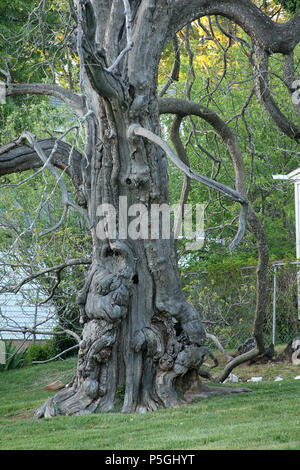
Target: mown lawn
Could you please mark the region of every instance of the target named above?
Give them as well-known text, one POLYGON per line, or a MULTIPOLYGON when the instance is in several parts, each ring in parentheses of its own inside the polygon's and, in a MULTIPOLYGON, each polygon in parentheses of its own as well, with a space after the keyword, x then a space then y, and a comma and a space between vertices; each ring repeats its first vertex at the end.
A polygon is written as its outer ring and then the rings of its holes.
MULTIPOLYGON (((76 366, 76 358, 42 365, 38 365, 0 373, 0 449, 19 449, 34 450, 41 449, 60 450, 64 449, 143 450, 190 450, 205 449, 209 450, 238 449, 295 449, 300 450, 300 381, 291 378, 300 373, 300 367, 288 371, 285 367, 285 380, 276 383, 271 379, 270 368, 265 372, 268 379, 258 383, 245 383, 252 392, 221 397, 212 396, 190 406, 144 414, 129 414, 113 413, 80 417, 58 417, 45 420, 33 420, 32 416, 35 409, 39 406, 53 393, 42 389, 46 384, 56 380, 61 380, 66 384, 71 378, 76 366)), ((238 374, 238 368, 234 372, 238 374)))

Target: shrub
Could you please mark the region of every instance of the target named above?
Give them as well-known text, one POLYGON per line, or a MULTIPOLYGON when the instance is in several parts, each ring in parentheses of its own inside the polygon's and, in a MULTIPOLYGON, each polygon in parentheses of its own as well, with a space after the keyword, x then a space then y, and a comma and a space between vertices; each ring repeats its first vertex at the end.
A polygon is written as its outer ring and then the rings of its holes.
POLYGON ((14 346, 11 341, 5 346, 6 352, 6 363, 4 364, 0 364, 0 371, 4 371, 12 369, 16 369, 21 367, 24 365, 27 355, 27 349, 18 350, 17 346, 14 346))
POLYGON ((52 342, 51 341, 47 341, 44 343, 35 343, 30 346, 29 346, 27 354, 27 363, 31 364, 34 361, 45 361, 52 358, 55 354, 53 348, 52 342))

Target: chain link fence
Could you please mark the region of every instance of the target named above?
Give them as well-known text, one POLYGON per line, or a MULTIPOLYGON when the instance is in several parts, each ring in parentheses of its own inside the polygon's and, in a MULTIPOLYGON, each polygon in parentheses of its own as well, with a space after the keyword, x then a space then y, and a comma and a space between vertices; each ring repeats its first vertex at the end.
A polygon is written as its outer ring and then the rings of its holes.
POLYGON ((22 289, 18 294, 10 293, 4 293, 0 294, 0 338, 7 341, 11 340, 18 343, 24 342, 24 346, 33 342, 49 338, 44 332, 52 332, 57 324, 56 313, 54 308, 49 305, 39 305, 38 290, 32 285, 29 289, 22 289))
MULTIPOLYGON (((184 290, 187 298, 199 312, 207 333, 217 336, 224 348, 230 350, 234 350, 247 339, 253 335, 253 326, 256 304, 256 266, 231 269, 220 269, 216 272, 193 272, 185 273, 183 277, 184 290)), ((298 304, 300 263, 294 262, 278 263, 269 264, 267 288, 265 294, 267 302, 264 330, 266 345, 273 343, 275 345, 286 344, 300 333, 300 304, 298 304)))

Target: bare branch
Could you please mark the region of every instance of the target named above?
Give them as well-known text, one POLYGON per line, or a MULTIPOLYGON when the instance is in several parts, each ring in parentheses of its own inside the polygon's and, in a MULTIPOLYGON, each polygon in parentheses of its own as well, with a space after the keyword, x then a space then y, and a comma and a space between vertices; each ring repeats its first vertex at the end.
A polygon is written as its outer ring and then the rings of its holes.
POLYGON ((78 348, 79 346, 80 345, 75 345, 71 347, 70 347, 53 357, 47 360, 41 361, 32 361, 32 364, 42 364, 47 363, 56 359, 60 357, 66 353, 70 351, 78 348))
POLYGON ((80 344, 81 338, 74 331, 67 329, 56 331, 48 331, 31 328, 24 326, 26 327, 14 328, 1 328, 1 331, 5 332, 18 333, 20 332, 24 334, 28 334, 45 335, 45 336, 52 335, 56 335, 67 334, 74 337, 78 344, 79 342, 80 344))
POLYGON ((212 334, 206 333, 207 338, 211 339, 214 342, 216 346, 219 350, 224 356, 226 358, 227 362, 231 361, 233 359, 232 356, 229 355, 221 344, 217 337, 216 336, 212 334))
POLYGON ((59 265, 54 266, 47 268, 44 269, 32 274, 29 276, 23 279, 13 290, 11 289, 6 288, 0 291, 3 292, 1 293, 8 292, 18 293, 21 288, 26 284, 39 277, 52 272, 59 272, 64 269, 71 266, 80 265, 87 265, 91 264, 91 259, 79 258, 77 259, 70 259, 59 265))

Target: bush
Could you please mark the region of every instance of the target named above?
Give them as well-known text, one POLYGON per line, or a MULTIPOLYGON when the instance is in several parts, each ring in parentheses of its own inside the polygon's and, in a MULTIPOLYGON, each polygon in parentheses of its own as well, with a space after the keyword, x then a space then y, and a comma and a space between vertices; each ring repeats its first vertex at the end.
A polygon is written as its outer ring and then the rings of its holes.
POLYGON ((21 367, 24 365, 27 355, 27 349, 23 349, 19 351, 17 347, 12 344, 12 340, 5 346, 6 350, 6 363, 4 364, 0 364, 0 371, 4 371, 12 369, 16 369, 21 367))
POLYGON ((52 358, 55 355, 52 342, 51 341, 47 341, 44 343, 35 343, 30 346, 29 347, 27 353, 27 363, 31 364, 34 361, 45 361, 52 358))

